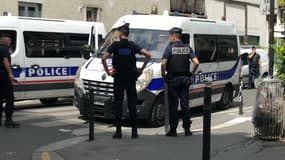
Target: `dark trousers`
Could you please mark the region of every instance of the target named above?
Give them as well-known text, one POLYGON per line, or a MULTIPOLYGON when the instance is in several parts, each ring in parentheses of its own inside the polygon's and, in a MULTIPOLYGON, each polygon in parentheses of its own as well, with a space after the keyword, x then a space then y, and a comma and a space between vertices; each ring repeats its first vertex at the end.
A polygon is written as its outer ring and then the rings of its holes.
POLYGON ((250 69, 249 71, 249 75, 248 88, 254 88, 255 87, 254 82, 254 80, 258 78, 259 76, 259 74, 258 69, 252 68, 254 69, 250 69))
POLYGON ((2 116, 3 106, 4 101, 6 103, 5 110, 6 119, 8 120, 12 118, 12 115, 14 111, 14 100, 13 87, 12 83, 8 80, 0 80, 0 116, 2 116))
POLYGON ((115 104, 114 108, 115 112, 115 126, 117 127, 121 127, 122 125, 122 120, 123 106, 124 94, 126 90, 128 106, 130 119, 131 120, 131 124, 133 128, 136 128, 137 124, 137 112, 136 105, 137 97, 136 86, 136 82, 130 82, 126 83, 114 83, 114 98, 115 104))
POLYGON ((170 128, 172 129, 176 129, 178 125, 179 118, 178 111, 178 102, 180 99, 181 108, 182 110, 183 126, 184 129, 189 129, 190 127, 191 122, 190 117, 189 98, 189 94, 190 78, 186 76, 178 76, 180 77, 175 77, 172 79, 168 81, 168 89, 169 109, 169 118, 170 128))

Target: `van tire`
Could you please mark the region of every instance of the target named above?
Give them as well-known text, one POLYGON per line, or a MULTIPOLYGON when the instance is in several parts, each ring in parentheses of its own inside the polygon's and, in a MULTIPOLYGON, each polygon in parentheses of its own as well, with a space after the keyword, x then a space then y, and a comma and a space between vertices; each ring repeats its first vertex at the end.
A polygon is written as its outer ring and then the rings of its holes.
POLYGON ((164 102, 162 96, 158 97, 160 98, 157 98, 152 108, 152 110, 149 117, 148 122, 152 127, 157 127, 162 126, 164 125, 165 117, 165 109, 164 102))
POLYGON ((58 98, 42 98, 44 99, 40 99, 40 102, 43 104, 50 105, 56 103, 58 100, 58 98))
POLYGON ((216 103, 216 106, 217 108, 222 110, 230 108, 231 104, 233 100, 233 90, 231 86, 226 86, 226 88, 224 90, 220 101, 216 103))

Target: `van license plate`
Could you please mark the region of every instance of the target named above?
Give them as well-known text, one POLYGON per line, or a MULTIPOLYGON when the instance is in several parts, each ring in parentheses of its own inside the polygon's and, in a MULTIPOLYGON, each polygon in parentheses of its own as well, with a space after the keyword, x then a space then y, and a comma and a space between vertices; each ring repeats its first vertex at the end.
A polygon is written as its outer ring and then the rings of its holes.
POLYGON ((104 106, 106 104, 103 102, 99 101, 95 101, 94 104, 97 105, 104 106))

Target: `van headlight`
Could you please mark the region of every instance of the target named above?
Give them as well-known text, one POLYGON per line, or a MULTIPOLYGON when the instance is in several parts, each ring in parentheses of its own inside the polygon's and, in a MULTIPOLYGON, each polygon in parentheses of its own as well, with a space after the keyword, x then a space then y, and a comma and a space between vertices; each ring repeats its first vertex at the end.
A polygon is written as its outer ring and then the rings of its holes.
POLYGON ((151 69, 147 69, 147 71, 146 69, 138 79, 136 83, 136 88, 137 92, 139 92, 146 88, 148 84, 149 84, 153 77, 153 70, 151 69))
POLYGON ((74 81, 74 87, 76 88, 83 89, 83 82, 80 77, 80 73, 82 68, 82 64, 77 70, 74 81))

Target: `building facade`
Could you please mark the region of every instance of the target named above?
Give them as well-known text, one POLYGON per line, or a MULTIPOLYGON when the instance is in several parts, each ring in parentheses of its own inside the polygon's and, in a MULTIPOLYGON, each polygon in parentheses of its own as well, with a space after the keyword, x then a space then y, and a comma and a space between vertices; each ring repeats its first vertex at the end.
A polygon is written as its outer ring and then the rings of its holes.
POLYGON ((206 17, 210 19, 220 20, 222 19, 235 22, 237 26, 241 41, 241 44, 268 46, 268 30, 266 16, 260 14, 259 4, 260 0, 199 0, 199 4, 194 0, 181 0, 174 3, 170 0, 0 0, 0 14, 3 15, 24 16, 37 17, 63 19, 91 21, 99 21, 104 23, 108 31, 114 22, 123 15, 137 13, 148 14, 152 11, 162 15, 164 10, 171 10, 172 6, 170 5, 182 6, 189 5, 189 8, 201 8, 201 12, 205 12, 206 17), (193 5, 197 5, 197 7, 193 7, 193 5))

